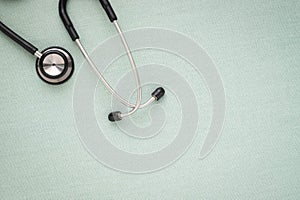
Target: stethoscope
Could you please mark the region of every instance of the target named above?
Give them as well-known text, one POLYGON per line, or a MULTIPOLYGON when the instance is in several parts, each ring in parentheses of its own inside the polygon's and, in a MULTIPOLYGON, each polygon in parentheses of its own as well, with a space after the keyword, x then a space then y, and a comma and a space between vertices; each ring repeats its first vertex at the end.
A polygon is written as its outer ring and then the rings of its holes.
POLYGON ((132 68, 133 73, 135 78, 137 89, 137 100, 135 104, 130 103, 119 95, 110 85, 103 76, 98 70, 80 41, 79 36, 73 25, 72 21, 68 15, 66 8, 67 0, 59 0, 59 13, 64 25, 68 32, 71 38, 75 42, 85 58, 88 63, 103 84, 112 95, 119 101, 124 105, 130 108, 132 108, 129 112, 123 113, 119 111, 111 112, 108 116, 109 121, 119 121, 123 118, 131 115, 137 111, 138 109, 143 108, 151 104, 152 102, 157 101, 165 95, 165 90, 161 87, 157 88, 151 95, 151 96, 145 103, 141 104, 142 93, 139 76, 136 66, 135 62, 131 53, 131 51, 121 29, 117 21, 117 17, 111 5, 108 0, 100 0, 100 2, 107 15, 109 19, 114 25, 119 35, 125 49, 132 68))
MULTIPOLYGON (((132 115, 139 109, 146 107, 155 101, 157 101, 164 96, 165 90, 161 87, 158 88, 152 93, 150 98, 144 103, 141 102, 142 96, 142 91, 139 76, 136 65, 125 37, 117 21, 117 17, 111 5, 108 0, 99 0, 102 6, 108 16, 109 20, 113 23, 119 35, 125 49, 132 68, 136 83, 137 89, 137 99, 135 104, 130 103, 118 94, 110 85, 99 71, 80 41, 79 36, 73 25, 71 20, 68 15, 66 8, 67 0, 59 0, 59 14, 71 38, 77 45, 86 60, 97 76, 110 93, 120 102, 131 109, 130 111, 123 113, 119 111, 112 112, 108 115, 108 119, 113 122, 122 120, 125 117, 132 115)), ((37 71, 42 80, 52 84, 59 84, 64 82, 70 78, 74 69, 74 63, 71 55, 65 50, 59 47, 51 47, 39 53, 38 49, 15 33, 1 22, 0 23, 0 30, 27 50, 38 58, 36 64, 37 71)))
POLYGON ((55 46, 54 47, 50 47, 46 49, 41 52, 33 45, 24 39, 0 21, 0 30, 30 53, 37 57, 36 64, 36 70, 38 75, 41 79, 47 83, 55 85, 63 83, 69 79, 72 75, 74 70, 74 63, 73 59, 71 55, 68 51, 63 48, 55 46))

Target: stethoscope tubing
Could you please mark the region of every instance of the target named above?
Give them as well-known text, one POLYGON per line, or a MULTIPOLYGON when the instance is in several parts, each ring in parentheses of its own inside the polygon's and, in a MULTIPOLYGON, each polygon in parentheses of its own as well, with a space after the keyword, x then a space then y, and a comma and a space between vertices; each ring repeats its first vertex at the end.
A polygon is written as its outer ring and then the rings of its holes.
POLYGON ((16 33, 11 29, 3 23, 0 20, 0 30, 6 35, 14 41, 21 46, 27 51, 31 54, 34 55, 35 55, 38 50, 39 49, 32 44, 26 40, 16 33))

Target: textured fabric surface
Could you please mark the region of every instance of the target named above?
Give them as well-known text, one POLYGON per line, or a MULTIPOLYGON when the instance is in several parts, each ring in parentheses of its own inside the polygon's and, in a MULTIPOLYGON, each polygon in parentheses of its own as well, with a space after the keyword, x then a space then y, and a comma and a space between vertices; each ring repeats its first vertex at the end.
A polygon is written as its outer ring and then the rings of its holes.
MULTIPOLYGON (((72 79, 62 86, 53 87, 43 83, 36 75, 33 58, 2 34, 0 36, 0 190, 0 199, 300 199, 300 72, 300 3, 296 0, 284 1, 234 0, 230 1, 212 0, 191 0, 187 1, 171 0, 133 1, 111 0, 124 30, 147 27, 160 27, 180 32, 192 38, 204 48, 215 62, 223 81, 226 94, 226 118, 222 135, 213 152, 204 160, 198 160, 200 147, 205 137, 200 130, 193 144, 184 156, 171 166, 157 172, 143 175, 135 175, 118 172, 105 167, 90 156, 80 142, 73 117, 72 94, 78 71, 84 60, 74 43, 69 38, 58 16, 57 7, 58 1, 34 0, 0 0, 0 19, 23 36, 42 49, 52 45, 64 46, 71 51, 76 61, 76 70, 72 79)), ((78 1, 70 1, 69 11, 87 48, 91 52, 96 46, 115 33, 101 9, 98 1, 78 1)), ((123 147, 129 150, 143 149, 151 152, 161 145, 140 147, 137 142, 134 147, 123 147)), ((116 66, 106 75, 113 78, 113 73, 122 74, 124 69, 116 66)), ((173 63, 172 57, 161 56, 165 63, 173 63)), ((124 141, 108 135, 120 145, 124 145, 124 141)), ((138 60, 142 62, 148 58, 140 53, 138 60)), ((183 68, 179 68, 189 78, 194 78, 183 68)), ((167 101, 170 107, 175 106, 176 101, 167 101)), ((196 88, 197 80, 190 84, 196 88)), ((202 99, 200 90, 196 97, 202 99)), ((103 94, 109 99, 108 93, 103 94)))

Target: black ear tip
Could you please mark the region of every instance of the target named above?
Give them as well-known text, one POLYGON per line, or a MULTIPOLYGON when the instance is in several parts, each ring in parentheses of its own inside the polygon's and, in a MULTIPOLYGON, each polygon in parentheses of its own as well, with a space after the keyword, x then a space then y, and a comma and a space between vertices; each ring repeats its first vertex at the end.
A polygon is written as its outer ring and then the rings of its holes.
POLYGON ((165 95, 165 91, 164 88, 160 87, 156 89, 152 94, 152 95, 157 101, 165 95))
POLYGON ((108 115, 109 122, 110 121, 112 122, 119 121, 122 119, 121 116, 121 112, 119 111, 115 111, 117 112, 113 112, 108 115))
POLYGON ((164 94, 165 94, 165 91, 163 87, 160 87, 156 89, 159 90, 164 94))

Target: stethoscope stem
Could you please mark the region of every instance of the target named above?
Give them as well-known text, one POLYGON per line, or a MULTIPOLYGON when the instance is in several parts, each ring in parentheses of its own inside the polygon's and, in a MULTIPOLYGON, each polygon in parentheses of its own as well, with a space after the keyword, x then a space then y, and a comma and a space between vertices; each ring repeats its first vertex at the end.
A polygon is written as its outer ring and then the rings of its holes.
POLYGON ((34 54, 34 56, 35 56, 40 59, 42 57, 42 53, 38 51, 37 50, 34 54))

